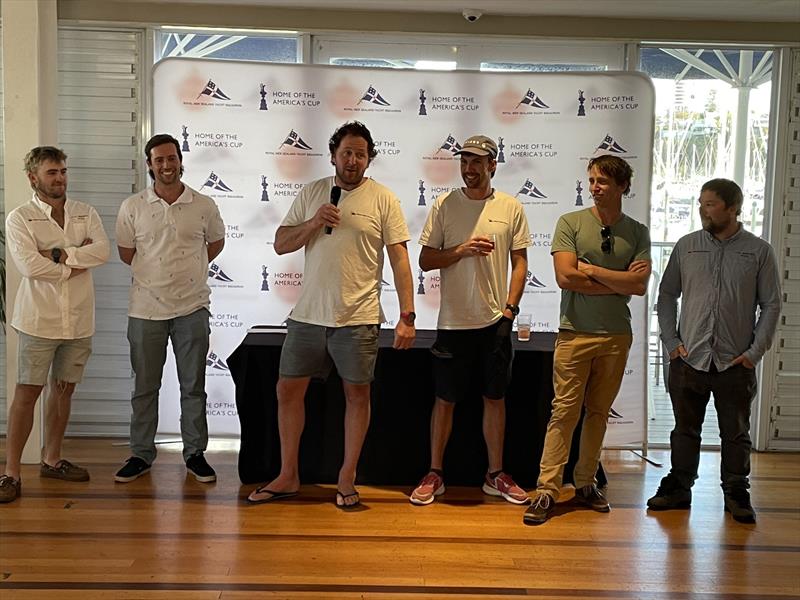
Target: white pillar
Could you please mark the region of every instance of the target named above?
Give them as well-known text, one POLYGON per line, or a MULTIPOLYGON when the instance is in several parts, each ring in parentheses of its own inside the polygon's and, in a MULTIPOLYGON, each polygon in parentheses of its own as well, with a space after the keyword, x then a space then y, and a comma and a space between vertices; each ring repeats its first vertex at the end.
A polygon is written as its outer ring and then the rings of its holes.
POLYGON ((745 183, 745 171, 746 157, 749 150, 748 141, 749 102, 751 89, 750 82, 753 66, 753 51, 740 51, 739 66, 739 75, 740 85, 736 88, 738 96, 737 108, 734 129, 733 160, 733 179, 744 189, 745 183))
MULTIPOLYGON (((5 171, 5 214, 30 200, 31 190, 22 168, 24 155, 32 148, 39 145, 56 145, 57 138, 57 0, 0 0, 2 19, 3 75, 4 102, 3 111, 5 171)), ((32 432, 22 456, 22 463, 39 463, 43 440, 42 431, 42 402, 39 402, 32 432)), ((7 355, 6 366, 8 407, 12 404, 17 372, 17 334, 9 327, 7 331, 7 355)), ((7 249, 6 254, 7 273, 6 288, 7 321, 10 321, 20 278, 7 249)))

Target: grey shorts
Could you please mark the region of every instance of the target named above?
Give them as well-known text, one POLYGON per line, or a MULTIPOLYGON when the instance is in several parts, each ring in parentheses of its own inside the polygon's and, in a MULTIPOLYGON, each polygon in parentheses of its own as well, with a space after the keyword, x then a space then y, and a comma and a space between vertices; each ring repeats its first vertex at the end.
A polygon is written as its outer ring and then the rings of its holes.
POLYGON ((373 379, 378 347, 379 325, 364 325, 340 327, 327 327, 299 322, 287 319, 287 333, 281 353, 279 371, 280 377, 291 378, 312 377, 325 379, 334 365, 343 381, 354 384, 369 384, 373 379))
POLYGON ((17 384, 30 385, 46 385, 47 377, 52 365, 52 375, 54 380, 69 383, 77 383, 81 381, 84 369, 92 350, 92 337, 67 340, 69 339, 47 339, 19 332, 17 379, 17 384))

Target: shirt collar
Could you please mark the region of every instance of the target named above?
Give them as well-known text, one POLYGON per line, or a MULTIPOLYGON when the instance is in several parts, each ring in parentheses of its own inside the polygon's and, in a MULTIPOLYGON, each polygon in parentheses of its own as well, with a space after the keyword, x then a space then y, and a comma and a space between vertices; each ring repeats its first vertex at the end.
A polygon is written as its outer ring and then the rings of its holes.
POLYGON ((745 231, 742 223, 738 221, 738 228, 736 232, 732 235, 724 240, 720 240, 710 232, 704 229, 702 230, 708 240, 716 244, 720 245, 729 243, 734 241, 743 234, 744 230, 745 231))
MULTIPOLYGON (((184 184, 184 189, 183 191, 174 204, 179 203, 190 203, 193 199, 192 190, 188 185, 184 184)), ((153 184, 147 188, 145 199, 150 203, 154 203, 162 200, 155 192, 153 184)))
MULTIPOLYGON (((52 206, 49 204, 41 200, 36 192, 33 192, 32 197, 32 202, 43 211, 46 215, 51 216, 52 210, 52 206)), ((64 205, 65 213, 67 213, 67 207, 70 202, 69 198, 67 198, 64 205)))

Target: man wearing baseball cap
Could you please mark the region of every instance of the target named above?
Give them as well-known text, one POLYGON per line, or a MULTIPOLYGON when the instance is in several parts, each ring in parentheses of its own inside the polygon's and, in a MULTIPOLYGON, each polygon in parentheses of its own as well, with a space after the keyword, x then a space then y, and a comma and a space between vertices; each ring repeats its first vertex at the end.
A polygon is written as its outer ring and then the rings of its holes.
POLYGON ((527 272, 527 248, 530 244, 528 225, 522 206, 514 197, 493 189, 491 181, 496 169, 498 148, 494 141, 486 136, 476 135, 466 140, 459 152, 461 173, 465 187, 441 195, 432 206, 419 241, 422 246, 419 261, 422 271, 439 269, 441 278, 441 300, 436 340, 432 348, 436 393, 431 422, 431 463, 429 472, 412 492, 410 502, 416 505, 428 505, 445 490, 442 468, 445 448, 451 431, 455 404, 470 396, 470 373, 479 373, 483 404, 483 431, 488 453, 488 469, 482 489, 486 494, 501 497, 514 504, 523 504, 530 498, 503 470, 502 462, 505 425, 505 392, 509 382, 513 355, 510 336, 513 321, 518 312, 527 272))

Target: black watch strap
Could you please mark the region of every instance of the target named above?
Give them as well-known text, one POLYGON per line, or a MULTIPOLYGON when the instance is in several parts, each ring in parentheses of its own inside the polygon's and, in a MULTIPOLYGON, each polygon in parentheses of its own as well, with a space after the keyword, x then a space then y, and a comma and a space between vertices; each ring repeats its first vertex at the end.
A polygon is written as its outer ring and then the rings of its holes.
POLYGON ((520 309, 518 305, 506 304, 505 309, 509 310, 512 314, 512 315, 516 316, 520 313, 520 309))
POLYGON ((60 261, 61 255, 61 251, 59 248, 55 248, 51 250, 51 258, 54 262, 55 263, 59 263, 60 261))

